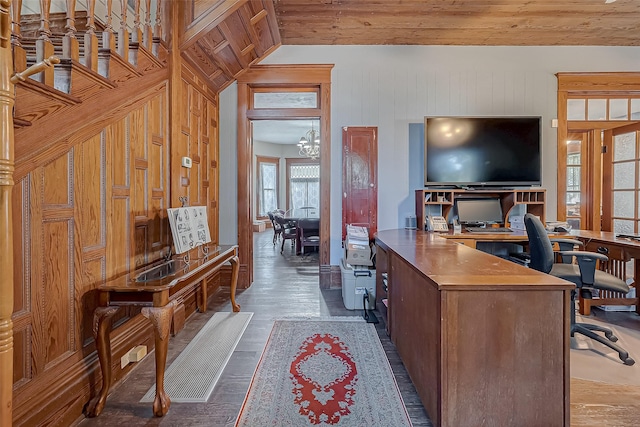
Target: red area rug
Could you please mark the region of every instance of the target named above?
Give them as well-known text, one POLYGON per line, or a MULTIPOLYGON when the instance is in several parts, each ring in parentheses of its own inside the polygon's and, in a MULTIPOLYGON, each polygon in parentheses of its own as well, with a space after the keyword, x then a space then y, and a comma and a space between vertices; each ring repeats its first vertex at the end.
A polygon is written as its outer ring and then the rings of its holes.
POLYGON ((275 320, 271 334, 254 375, 236 424, 237 427, 274 426, 412 426, 386 356, 374 326, 365 322, 359 317, 341 317, 337 318, 302 320, 275 320))

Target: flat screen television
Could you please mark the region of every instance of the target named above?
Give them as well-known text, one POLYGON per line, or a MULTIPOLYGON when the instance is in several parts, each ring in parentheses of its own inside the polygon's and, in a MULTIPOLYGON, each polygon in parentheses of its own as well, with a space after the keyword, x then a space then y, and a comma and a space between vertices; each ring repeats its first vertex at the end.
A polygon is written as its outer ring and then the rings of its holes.
POLYGON ((541 117, 513 117, 425 117, 425 157, 424 161, 425 186, 480 187, 484 186, 507 187, 541 186, 541 117))

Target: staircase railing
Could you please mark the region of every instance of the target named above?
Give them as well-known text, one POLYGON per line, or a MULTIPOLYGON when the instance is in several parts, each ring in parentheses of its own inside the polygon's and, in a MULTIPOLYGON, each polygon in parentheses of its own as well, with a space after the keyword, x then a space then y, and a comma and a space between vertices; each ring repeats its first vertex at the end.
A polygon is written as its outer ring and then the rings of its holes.
MULTIPOLYGON (((63 60, 73 60, 96 72, 109 69, 99 66, 99 51, 106 51, 120 56, 126 61, 135 66, 137 62, 136 53, 140 47, 147 50, 157 57, 159 53, 159 44, 163 42, 162 18, 165 0, 107 0, 103 3, 95 0, 86 0, 86 10, 78 9, 78 0, 66 0, 64 4, 54 3, 50 0, 40 0, 37 4, 29 2, 29 8, 24 7, 23 0, 11 0, 11 42, 13 54, 13 72, 23 71, 27 66, 44 60, 55 54, 63 60), (52 8, 64 6, 64 10, 52 10, 52 8)), ((53 68, 49 68, 31 78, 50 86, 54 86, 55 77, 53 68)))

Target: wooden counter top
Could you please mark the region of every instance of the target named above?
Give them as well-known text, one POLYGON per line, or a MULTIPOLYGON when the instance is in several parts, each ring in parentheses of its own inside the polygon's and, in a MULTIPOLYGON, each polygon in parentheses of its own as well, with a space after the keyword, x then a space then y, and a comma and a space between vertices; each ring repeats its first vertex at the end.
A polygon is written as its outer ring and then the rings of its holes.
MULTIPOLYGON (((432 282, 439 290, 454 287, 458 290, 469 289, 504 289, 515 288, 525 285, 530 288, 541 289, 572 289, 575 285, 564 280, 538 272, 509 261, 471 248, 448 239, 459 235, 450 234, 445 236, 436 233, 414 230, 399 229, 379 231, 376 235, 376 243, 381 247, 392 251, 401 257, 432 282)), ((493 237, 497 234, 487 234, 493 237)))

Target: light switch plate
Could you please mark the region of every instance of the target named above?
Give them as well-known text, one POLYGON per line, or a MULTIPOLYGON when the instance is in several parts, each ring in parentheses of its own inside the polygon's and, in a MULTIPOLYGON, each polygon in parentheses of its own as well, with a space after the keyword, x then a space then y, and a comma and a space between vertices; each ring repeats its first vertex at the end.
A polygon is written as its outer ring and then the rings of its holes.
POLYGON ((182 161, 181 163, 183 167, 187 168, 191 168, 192 166, 192 159, 189 157, 185 157, 187 156, 183 157, 182 156, 182 161))

